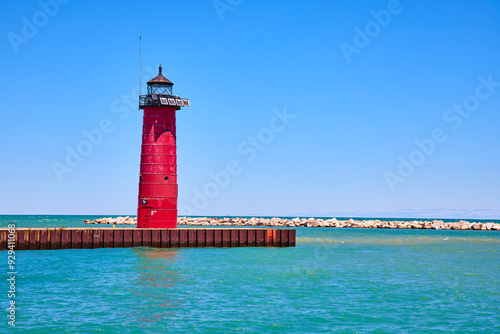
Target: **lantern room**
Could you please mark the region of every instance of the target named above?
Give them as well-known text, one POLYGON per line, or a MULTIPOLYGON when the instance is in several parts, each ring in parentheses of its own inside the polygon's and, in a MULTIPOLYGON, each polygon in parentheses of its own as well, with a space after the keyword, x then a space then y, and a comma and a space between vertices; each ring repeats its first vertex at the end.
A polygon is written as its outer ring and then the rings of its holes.
POLYGON ((159 73, 156 77, 151 80, 147 82, 147 95, 139 95, 139 108, 143 109, 147 107, 169 106, 174 107, 178 110, 181 107, 189 107, 190 105, 189 100, 173 95, 173 83, 162 75, 162 68, 160 64, 159 69, 159 73))
POLYGON ((147 82, 147 93, 148 95, 152 94, 165 95, 172 95, 172 91, 173 83, 166 78, 162 75, 162 67, 160 64, 159 68, 159 72, 158 76, 147 82))

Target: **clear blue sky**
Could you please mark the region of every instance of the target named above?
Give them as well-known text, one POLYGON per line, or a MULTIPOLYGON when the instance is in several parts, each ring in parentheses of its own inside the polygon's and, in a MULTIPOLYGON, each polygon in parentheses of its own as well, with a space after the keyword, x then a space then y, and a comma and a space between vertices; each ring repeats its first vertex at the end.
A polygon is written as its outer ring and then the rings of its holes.
POLYGON ((500 218, 500 3, 496 1, 235 1, 95 1, 67 0, 55 6, 53 1, 4 1, 0 2, 1 52, 0 56, 2 117, 0 125, 1 173, 0 214, 65 214, 132 215, 136 213, 142 120, 136 97, 139 80, 139 38, 142 34, 143 90, 161 62, 167 77, 174 82, 174 93, 190 99, 192 106, 177 113, 179 196, 180 214, 215 215, 267 215, 500 218), (83 156, 67 161, 68 147, 83 156), (108 131, 100 137, 94 130, 100 127, 108 131), (94 133, 92 144, 84 132, 94 133), (214 173, 220 176, 218 184, 213 181, 214 173), (225 174, 229 164, 232 174, 225 174))

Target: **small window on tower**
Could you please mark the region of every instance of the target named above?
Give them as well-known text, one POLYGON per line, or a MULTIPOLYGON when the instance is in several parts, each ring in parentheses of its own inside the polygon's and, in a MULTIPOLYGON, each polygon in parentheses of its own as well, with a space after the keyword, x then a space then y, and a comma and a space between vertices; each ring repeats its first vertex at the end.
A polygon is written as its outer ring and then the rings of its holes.
POLYGON ((147 200, 143 199, 142 200, 142 204, 145 205, 147 204, 147 200))
POLYGON ((168 131, 168 128, 165 128, 165 133, 169 132, 168 131))
POLYGON ((168 177, 167 176, 163 179, 166 181, 168 181, 168 177))

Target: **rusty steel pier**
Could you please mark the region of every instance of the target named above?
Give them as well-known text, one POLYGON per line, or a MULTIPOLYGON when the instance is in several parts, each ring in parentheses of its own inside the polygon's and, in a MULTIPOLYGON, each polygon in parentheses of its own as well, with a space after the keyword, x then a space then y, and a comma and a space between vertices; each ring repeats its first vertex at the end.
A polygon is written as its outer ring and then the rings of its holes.
MULTIPOLYGON (((292 247, 296 244, 296 229, 269 229, 259 228, 255 229, 241 228, 220 228, 216 229, 202 228, 170 229, 113 228, 15 228, 15 250, 41 250, 74 249, 118 248, 139 247, 174 248, 231 247, 292 247)), ((12 241, 9 242, 9 235, 12 230, 7 228, 0 228, 0 250, 8 250, 8 244, 12 245, 12 241)))

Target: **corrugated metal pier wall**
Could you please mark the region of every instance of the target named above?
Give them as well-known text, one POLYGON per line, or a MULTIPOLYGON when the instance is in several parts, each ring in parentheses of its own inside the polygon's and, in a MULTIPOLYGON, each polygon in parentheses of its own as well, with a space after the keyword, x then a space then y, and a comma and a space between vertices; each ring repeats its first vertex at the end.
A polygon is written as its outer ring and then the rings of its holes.
POLYGON ((295 246, 296 233, 295 229, 272 229, 222 228, 218 229, 200 228, 172 229, 109 228, 16 228, 13 235, 7 228, 0 228, 0 250, 7 250, 9 245, 15 244, 15 250, 40 250, 73 249, 119 248, 128 247, 184 248, 209 247, 291 247, 295 246))

